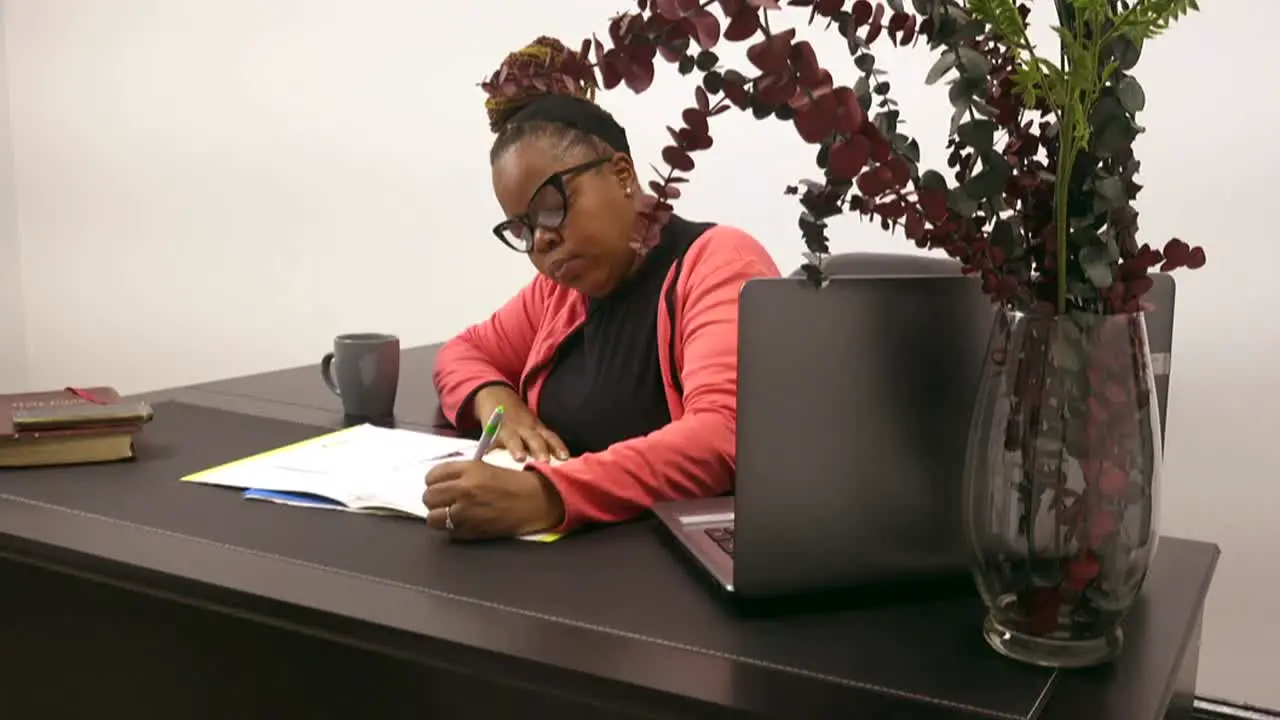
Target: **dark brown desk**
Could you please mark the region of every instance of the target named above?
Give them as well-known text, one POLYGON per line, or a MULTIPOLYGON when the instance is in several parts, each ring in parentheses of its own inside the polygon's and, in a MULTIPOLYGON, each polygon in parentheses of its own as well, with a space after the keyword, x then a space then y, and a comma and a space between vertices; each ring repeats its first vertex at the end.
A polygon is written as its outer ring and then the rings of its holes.
MULTIPOLYGON (((244 379, 154 395, 158 411, 138 464, 0 474, 0 704, 7 716, 73 718, 122 709, 135 718, 543 717, 866 717, 878 720, 1021 716, 928 702, 918 695, 931 689, 1002 704, 996 675, 1018 685, 1041 671, 1008 664, 979 640, 980 609, 972 598, 778 619, 739 618, 708 591, 643 521, 542 545, 527 543, 452 545, 410 521, 255 504, 218 489, 180 486, 169 478, 241 454, 341 426, 340 415, 279 389, 273 402, 244 394, 244 379)), ((1219 551, 1211 544, 1165 538, 1142 601, 1126 626, 1127 652, 1115 666, 1056 675, 1037 715, 1045 720, 1191 718, 1202 612, 1219 551)), ((400 413, 416 418, 434 399, 408 400, 400 413)), ((306 369, 276 374, 299 384, 306 369)))
MULTIPOLYGON (((327 389, 320 379, 318 354, 315 364, 215 381, 192 386, 184 390, 243 398, 250 401, 267 401, 281 405, 324 412, 322 424, 333 425, 342 422, 341 401, 327 389)), ((439 411, 431 375, 439 343, 403 349, 396 412, 398 423, 413 427, 449 427, 449 422, 439 411)), ((309 418, 315 418, 315 414, 306 414, 309 418)), ((308 419, 300 422, 316 422, 308 419)))

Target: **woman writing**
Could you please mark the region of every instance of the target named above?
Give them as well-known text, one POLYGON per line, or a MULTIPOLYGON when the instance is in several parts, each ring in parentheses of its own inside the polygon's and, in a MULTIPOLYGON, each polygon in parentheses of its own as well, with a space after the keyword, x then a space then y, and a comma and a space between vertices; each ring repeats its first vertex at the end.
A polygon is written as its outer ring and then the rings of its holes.
MULTIPOLYGON (((617 522, 635 517, 657 501, 718 495, 732 489, 735 459, 738 293, 747 279, 780 275, 775 264, 757 240, 729 226, 694 223, 673 215, 647 241, 640 209, 644 199, 624 130, 591 100, 593 87, 549 94, 532 91, 512 97, 490 97, 487 107, 496 136, 491 153, 493 190, 506 218, 495 226, 494 233, 509 249, 528 255, 539 274, 494 314, 445 343, 438 355, 433 377, 443 412, 462 430, 476 430, 500 404, 506 416, 497 442, 525 465, 522 472, 473 461, 444 463, 427 474, 428 525, 461 538, 507 537, 541 531, 564 532, 585 524, 617 522)), ((575 62, 572 52, 553 39, 541 38, 508 58, 504 64, 575 62)))

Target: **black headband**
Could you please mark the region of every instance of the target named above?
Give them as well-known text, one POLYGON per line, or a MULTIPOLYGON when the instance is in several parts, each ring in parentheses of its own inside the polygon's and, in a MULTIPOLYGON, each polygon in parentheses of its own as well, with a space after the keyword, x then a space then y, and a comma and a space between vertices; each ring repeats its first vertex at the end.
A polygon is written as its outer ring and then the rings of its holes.
POLYGON ((571 127, 601 140, 617 152, 629 155, 630 149, 625 130, 606 112, 589 100, 562 94, 550 94, 539 98, 513 115, 507 124, 520 124, 528 122, 551 122, 571 127))

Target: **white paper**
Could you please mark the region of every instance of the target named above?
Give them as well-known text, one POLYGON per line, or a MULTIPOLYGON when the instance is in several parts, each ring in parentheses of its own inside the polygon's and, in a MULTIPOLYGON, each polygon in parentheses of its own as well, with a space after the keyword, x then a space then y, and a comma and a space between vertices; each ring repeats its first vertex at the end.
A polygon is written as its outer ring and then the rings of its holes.
MULTIPOLYGON (((404 429, 391 429, 368 425, 361 425, 184 477, 184 481, 237 488, 316 495, 340 502, 351 510, 376 512, 387 509, 422 518, 428 515, 423 501, 426 475, 431 468, 442 462, 471 459, 477 447, 476 441, 435 435, 404 429)), ((515 462, 506 450, 496 449, 485 456, 485 461, 500 467, 521 470, 524 463, 515 462)), ((556 539, 557 535, 539 533, 521 539, 544 542, 556 539)), ((290 504, 285 500, 273 499, 277 503, 290 504)))
POLYGON ((190 482, 282 492, 305 493, 326 497, 351 506, 383 505, 415 515, 425 516, 421 501, 426 473, 436 464, 449 460, 469 458, 476 448, 475 441, 406 430, 361 425, 278 450, 236 462, 185 478, 190 482))
POLYGON ((369 425, 361 425, 282 452, 263 457, 263 466, 275 472, 352 477, 363 475, 383 475, 427 468, 447 457, 465 458, 469 452, 474 452, 477 443, 471 440, 446 437, 403 429, 390 429, 369 425))

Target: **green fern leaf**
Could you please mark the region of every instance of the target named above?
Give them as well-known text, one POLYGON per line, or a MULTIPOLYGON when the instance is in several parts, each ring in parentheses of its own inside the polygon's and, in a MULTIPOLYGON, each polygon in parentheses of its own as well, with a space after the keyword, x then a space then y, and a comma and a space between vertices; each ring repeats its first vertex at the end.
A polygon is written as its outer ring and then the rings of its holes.
POLYGON ((976 19, 986 24, 998 35, 1010 42, 1017 42, 1025 36, 1026 28, 1021 16, 1018 11, 1015 0, 969 0, 964 8, 976 19))
POLYGON ((1176 21, 1192 13, 1199 11, 1198 0, 1137 0, 1128 10, 1120 14, 1116 21, 1114 32, 1122 33, 1139 42, 1155 38, 1167 31, 1176 21))

